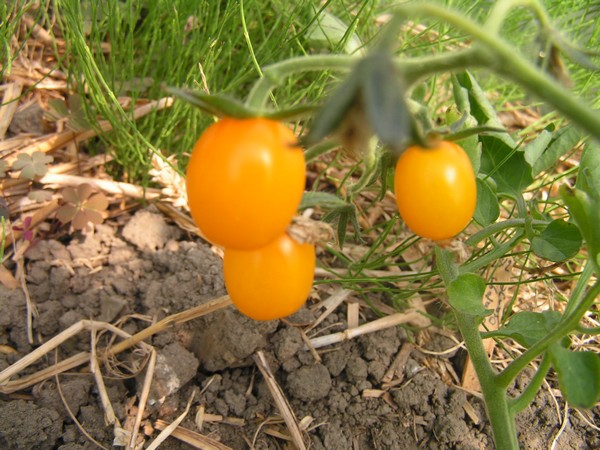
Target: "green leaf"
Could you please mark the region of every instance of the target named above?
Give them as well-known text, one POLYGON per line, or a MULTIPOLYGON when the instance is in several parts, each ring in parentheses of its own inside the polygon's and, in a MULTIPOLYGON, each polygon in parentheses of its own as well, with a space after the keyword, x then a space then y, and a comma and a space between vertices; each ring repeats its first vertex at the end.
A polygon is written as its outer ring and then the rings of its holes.
POLYGON ((347 206, 339 208, 335 208, 323 216, 323 221, 330 223, 335 223, 337 220, 337 233, 338 243, 340 247, 343 247, 346 237, 348 223, 351 222, 354 226, 357 234, 359 229, 358 221, 356 215, 356 211, 354 205, 348 204, 347 206))
POLYGON ((461 110, 465 111, 469 110, 470 114, 474 116, 481 125, 490 121, 499 123, 495 109, 486 97, 485 93, 470 72, 466 71, 455 75, 457 85, 454 89, 455 97, 458 95, 461 100, 461 110), (459 86, 465 88, 468 94, 469 107, 467 107, 462 98, 465 94, 460 90, 459 86))
POLYGON ((584 191, 577 189, 570 189, 567 185, 562 185, 559 191, 562 199, 568 208, 571 216, 579 228, 587 244, 591 259, 595 262, 597 267, 600 266, 600 225, 600 200, 592 198, 584 191))
POLYGON ((288 108, 272 111, 268 111, 259 113, 261 117, 262 117, 278 121, 286 121, 291 122, 311 116, 319 107, 315 105, 299 105, 288 108))
POLYGON ((600 356, 592 351, 574 352, 568 349, 564 348, 559 344, 555 344, 550 349, 550 353, 553 365, 557 374, 560 388, 567 401, 573 406, 581 408, 592 408, 600 398, 600 356))
POLYGON ((316 115, 312 122, 308 134, 304 136, 302 140, 305 147, 310 147, 320 142, 326 137, 338 129, 349 111, 352 107, 358 98, 362 79, 362 73, 359 62, 354 69, 345 80, 333 93, 326 101, 324 105, 316 115))
POLYGON ((340 247, 344 245, 348 223, 352 223, 357 233, 360 228, 356 214, 356 209, 354 205, 343 200, 333 194, 322 192, 305 192, 302 199, 299 209, 301 210, 309 208, 320 207, 327 211, 322 220, 331 224, 337 222, 337 236, 340 247))
POLYGON ((535 139, 528 143, 523 147, 523 151, 525 155, 525 159, 533 169, 534 165, 544 152, 552 140, 554 134, 546 129, 544 129, 539 133, 535 139))
POLYGON ((556 311, 533 312, 527 311, 522 311, 513 315, 507 325, 496 330, 484 334, 484 338, 499 337, 511 338, 524 347, 529 348, 548 334, 556 325, 561 319, 562 315, 556 311))
MULTIPOLYGON (((454 87, 455 99, 457 95, 460 97, 465 95, 461 92, 459 86, 464 88, 468 91, 469 113, 477 120, 478 124, 498 128, 504 128, 501 123, 494 108, 488 99, 478 83, 470 73, 467 71, 456 75, 456 87, 454 87)), ((493 136, 505 143, 509 148, 515 148, 516 144, 506 131, 501 133, 494 133, 493 136)), ((464 105, 464 100, 460 99, 463 105, 461 110, 467 111, 466 105, 464 105)))
MULTIPOLYGON (((471 161, 475 175, 479 173, 481 164, 481 153, 482 155, 481 145, 479 141, 479 134, 484 131, 486 131, 490 128, 477 126, 472 128, 466 128, 451 134, 444 137, 447 140, 454 141, 464 149, 471 161)), ((471 122, 467 119, 466 124, 471 122)))
POLYGON ((534 161, 532 165, 532 172, 534 176, 552 167, 558 159, 574 147, 580 142, 582 135, 575 127, 567 127, 554 134, 553 140, 543 153, 536 159, 534 161))
POLYGON ((30 155, 26 153, 18 153, 16 161, 12 164, 12 169, 21 171, 19 178, 32 179, 45 175, 48 170, 48 164, 53 161, 53 157, 45 154, 44 152, 36 151, 30 155))
POLYGON ((211 95, 199 91, 186 88, 177 88, 168 86, 164 89, 170 93, 195 106, 201 109, 209 114, 221 117, 225 116, 237 118, 249 118, 259 116, 259 113, 248 108, 244 104, 237 100, 224 95, 211 95))
POLYGON ((322 11, 307 31, 307 39, 312 45, 324 48, 328 48, 331 50, 335 50, 339 43, 343 43, 343 50, 348 54, 352 54, 360 50, 363 46, 358 36, 354 33, 349 34, 351 29, 340 19, 336 16, 326 11, 322 11))
POLYGON ((335 195, 330 193, 322 192, 316 192, 310 191, 304 193, 300 204, 299 209, 302 210, 309 208, 313 208, 318 206, 322 207, 326 209, 332 209, 341 208, 349 206, 349 204, 335 195))
POLYGON ((208 94, 195 90, 184 88, 166 87, 165 89, 170 93, 199 108, 209 114, 219 117, 227 116, 242 119, 256 117, 263 117, 274 120, 281 121, 291 121, 300 119, 312 115, 318 107, 313 105, 299 105, 285 109, 275 110, 258 110, 252 109, 236 99, 225 95, 215 94, 208 94))
POLYGON ((574 257, 578 252, 582 244, 582 237, 578 227, 574 224, 560 220, 554 220, 538 235, 533 238, 531 242, 531 247, 534 253, 538 256, 554 262, 560 262, 574 257))
POLYGON ((489 184, 479 178, 476 179, 477 187, 477 198, 476 209, 473 217, 480 225, 485 226, 492 224, 497 220, 500 214, 500 209, 498 199, 496 195, 491 188, 489 184))
POLYGON ((519 195, 528 186, 533 182, 530 165, 526 162, 524 153, 508 145, 504 140, 499 138, 495 135, 486 135, 480 137, 482 144, 482 149, 481 172, 491 176, 497 184, 498 194, 519 195))
POLYGON ((363 98, 365 109, 370 125, 379 139, 382 143, 397 151, 405 144, 409 137, 412 124, 411 115, 404 97, 404 91, 395 70, 391 55, 387 53, 377 52, 364 59, 362 63, 366 68, 362 88, 363 98))
POLYGON ((585 146, 580 161, 579 168, 579 172, 576 184, 577 188, 587 193, 589 196, 597 201, 600 201, 600 147, 596 141, 589 140, 585 146))
POLYGON ((493 311, 485 308, 482 301, 486 286, 485 282, 480 276, 470 273, 466 273, 459 276, 449 283, 448 288, 449 301, 451 306, 458 311, 463 314, 474 316, 482 318, 492 313, 493 311))
MULTIPOLYGON (((454 100, 458 110, 464 114, 470 115, 470 106, 469 93, 468 89, 461 84, 456 74, 451 75, 454 100)), ((463 75, 463 82, 468 83, 470 79, 465 79, 463 75)))

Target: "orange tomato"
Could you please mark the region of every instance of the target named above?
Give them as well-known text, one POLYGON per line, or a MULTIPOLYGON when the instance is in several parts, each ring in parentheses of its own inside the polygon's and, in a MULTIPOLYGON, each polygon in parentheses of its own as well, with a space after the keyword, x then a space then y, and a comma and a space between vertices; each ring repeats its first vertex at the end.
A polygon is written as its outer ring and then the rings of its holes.
POLYGON ((223 269, 226 288, 235 306, 245 315, 256 320, 274 320, 293 314, 304 304, 310 292, 314 278, 315 262, 315 249, 313 244, 300 244, 284 233, 279 238, 262 248, 248 251, 234 250, 228 248, 224 249, 223 269))
POLYGON ((292 131, 280 122, 262 118, 239 119, 225 118, 207 128, 195 145, 187 168, 186 181, 189 208, 195 223, 208 239, 216 244, 234 249, 250 249, 262 247, 284 233, 296 211, 302 197, 305 185, 305 163, 303 151, 297 144, 297 140, 292 131))
POLYGON ((461 147, 452 142, 441 141, 429 148, 413 146, 404 151, 397 162, 394 179, 396 201, 400 215, 410 230, 419 236, 435 240, 449 239, 464 229, 471 219, 476 207, 476 179, 470 159, 461 147))

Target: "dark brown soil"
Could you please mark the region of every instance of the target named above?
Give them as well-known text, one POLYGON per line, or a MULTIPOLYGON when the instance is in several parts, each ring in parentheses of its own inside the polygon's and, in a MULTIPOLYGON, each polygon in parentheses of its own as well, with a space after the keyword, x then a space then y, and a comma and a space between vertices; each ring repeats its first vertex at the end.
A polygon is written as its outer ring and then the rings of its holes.
MULTIPOLYGON (((169 421, 181 414, 192 392, 196 393, 190 413, 182 425, 237 449, 249 448, 252 442, 256 449, 290 448, 277 433, 288 434, 285 424, 274 419, 280 415, 252 357, 257 350, 264 350, 272 370, 298 419, 312 418, 304 437, 311 449, 490 449, 493 445, 482 401, 443 381, 420 351, 413 350, 404 368, 404 382, 382 391, 382 378, 408 338, 403 328, 389 329, 320 350, 320 363, 305 348, 300 326, 314 319, 312 311, 304 308, 287 322, 257 322, 247 319, 230 307, 154 336, 149 342, 159 351, 146 424, 151 425, 159 418, 169 421), (200 431, 193 420, 201 404, 209 414, 224 416, 222 421, 205 421, 200 431), (464 411, 470 405, 476 414, 473 418, 464 411)), ((134 313, 156 320, 225 294, 220 259, 205 243, 188 240, 178 228, 168 225, 162 215, 147 209, 113 223, 98 226, 94 234, 37 242, 27 253, 26 270, 29 293, 40 314, 33 327, 38 344, 83 319, 111 322, 134 313)), ((95 447, 77 427, 65 407, 53 378, 26 391, 0 397, 0 449, 86 449, 95 447)), ((115 437, 111 426, 106 426, 96 384, 88 369, 60 376, 60 387, 72 413, 94 439, 110 448, 115 437)), ((26 336, 25 299, 22 290, 0 287, 0 344, 17 350, 0 352, 0 371, 33 350, 26 336)), ((533 405, 519 416, 520 440, 527 449, 548 449, 559 432, 562 419, 549 392, 543 389, 533 405)), ((141 388, 144 371, 135 378, 117 378, 113 369, 104 369, 106 387, 119 421, 126 423, 141 388)), ((554 449, 583 449, 600 448, 599 434, 572 411, 554 449)), ((61 360, 77 352, 90 350, 90 333, 86 331, 62 345, 57 354, 61 360)), ((344 319, 341 312, 330 315, 318 328, 339 331, 344 319)), ((121 327, 133 334, 149 324, 134 317, 121 327)), ((19 375, 31 373, 54 363, 53 352, 19 375)), ((160 448, 190 448, 171 437, 160 448)), ((563 415, 565 406, 559 403, 559 412, 563 415)))

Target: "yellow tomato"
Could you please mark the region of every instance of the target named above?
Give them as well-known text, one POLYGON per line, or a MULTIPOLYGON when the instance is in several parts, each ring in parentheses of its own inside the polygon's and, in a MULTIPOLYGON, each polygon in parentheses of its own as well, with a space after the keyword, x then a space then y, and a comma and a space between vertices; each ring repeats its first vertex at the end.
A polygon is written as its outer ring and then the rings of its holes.
POLYGON ((196 143, 187 168, 186 181, 189 208, 195 223, 208 239, 216 244, 233 249, 250 249, 262 247, 284 233, 296 211, 302 197, 305 186, 305 165, 304 154, 291 130, 279 122, 262 118, 239 119, 225 118, 207 128, 196 143))
POLYGON ((412 146, 402 153, 397 163, 395 173, 395 196, 400 215, 410 230, 419 236, 435 240, 449 239, 464 229, 471 219, 476 207, 476 179, 470 159, 461 147, 452 142, 441 141, 429 148, 412 146))
POLYGON ((224 277, 227 290, 235 306, 245 315, 256 320, 274 320, 293 314, 304 304, 310 292, 314 278, 315 262, 315 249, 313 244, 299 244, 285 233, 265 247, 249 251, 225 249, 223 263, 224 277))

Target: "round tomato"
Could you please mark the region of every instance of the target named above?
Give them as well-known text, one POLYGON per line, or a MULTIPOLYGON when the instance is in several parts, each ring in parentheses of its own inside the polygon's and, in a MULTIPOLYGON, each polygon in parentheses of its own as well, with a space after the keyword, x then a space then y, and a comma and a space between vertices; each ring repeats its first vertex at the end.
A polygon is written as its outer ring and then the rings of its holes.
POLYGON ((247 251, 225 248, 224 253, 223 266, 225 285, 234 305, 245 315, 256 320, 274 320, 293 314, 304 304, 310 292, 314 278, 315 262, 315 249, 313 244, 301 244, 284 234, 263 248, 247 251))
POLYGON ((253 249, 266 245, 284 232, 294 215, 301 200, 305 185, 305 163, 303 151, 297 144, 297 140, 292 131, 280 122, 262 118, 241 119, 225 118, 207 128, 195 145, 187 168, 186 179, 188 202, 193 219, 206 238, 218 245, 235 249, 253 249))
POLYGON ((412 146, 402 153, 397 163, 395 173, 395 195, 400 215, 408 227, 419 236, 435 240, 441 240, 450 238, 462 231, 470 221, 475 210, 476 202, 476 179, 470 159, 461 147, 452 142, 441 141, 429 148, 412 146))

